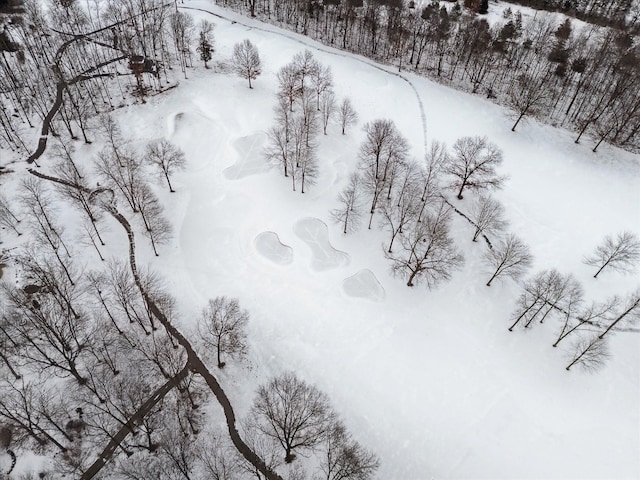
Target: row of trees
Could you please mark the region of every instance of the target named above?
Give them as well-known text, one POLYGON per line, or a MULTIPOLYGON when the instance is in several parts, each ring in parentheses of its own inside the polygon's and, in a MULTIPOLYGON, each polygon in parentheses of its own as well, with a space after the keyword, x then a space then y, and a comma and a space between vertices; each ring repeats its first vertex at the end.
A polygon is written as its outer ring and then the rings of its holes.
MULTIPOLYGON (((392 273, 406 278, 408 287, 422 282, 430 288, 447 279, 462 265, 463 259, 450 232, 451 215, 455 212, 463 217, 473 228, 472 241, 482 239, 486 245, 482 258, 487 272, 487 287, 495 280, 509 278, 518 281, 527 274, 534 261, 529 246, 516 235, 505 231, 508 225, 505 219, 504 207, 488 193, 501 186, 506 179, 497 172, 502 160, 502 152, 485 137, 463 137, 457 140, 450 151, 440 142, 433 142, 423 165, 408 159, 408 145, 391 120, 381 119, 365 124, 366 138, 361 146, 359 166, 338 198, 339 207, 330 212, 345 234, 356 231, 364 217, 368 217, 368 227, 377 224, 389 234, 388 243, 384 245, 384 254, 390 260, 392 273), (447 200, 449 191, 461 200, 465 191, 475 192, 477 197, 466 214, 447 200)), ((617 297, 584 308, 583 287, 570 275, 564 276, 553 269, 538 274, 523 283, 523 292, 510 330, 520 325, 529 329, 535 320, 558 317, 563 326, 554 346, 567 336, 576 333, 571 362, 590 367, 604 335, 623 321, 627 323, 638 315, 637 292, 622 300, 617 297), (598 342, 592 342, 587 332, 599 328, 598 342)), ((606 270, 622 272, 635 271, 640 259, 640 239, 633 232, 622 232, 613 237, 608 235, 592 254, 584 257, 583 262, 596 268, 594 278, 606 270)))
MULTIPOLYGON (((638 100, 640 57, 632 29, 588 26, 576 32, 570 20, 557 24, 554 16, 541 13, 523 24, 521 14, 508 12, 503 23, 490 24, 458 3, 448 6, 435 2, 419 8, 413 2, 393 1, 363 1, 312 2, 300 9, 296 0, 280 1, 251 2, 251 12, 264 20, 274 21, 328 44, 413 70, 474 93, 481 93, 511 107, 515 116, 514 130, 522 118, 533 117, 576 130, 576 143, 588 132, 594 139, 594 150, 603 140, 632 150, 640 147, 640 106, 638 100)), ((226 0, 225 5, 244 11, 246 2, 226 0)))

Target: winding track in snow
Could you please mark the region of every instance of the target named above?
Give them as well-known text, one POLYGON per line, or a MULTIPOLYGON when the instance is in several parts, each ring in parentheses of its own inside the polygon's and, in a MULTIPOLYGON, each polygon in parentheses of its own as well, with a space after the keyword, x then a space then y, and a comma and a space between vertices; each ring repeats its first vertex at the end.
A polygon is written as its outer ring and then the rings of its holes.
POLYGON ((424 158, 426 159, 428 148, 426 115, 424 105, 417 89, 410 79, 398 72, 395 72, 376 62, 351 52, 345 52, 333 47, 322 47, 315 45, 316 41, 309 38, 309 42, 299 37, 303 34, 286 33, 280 30, 280 27, 258 20, 254 21, 273 27, 273 29, 267 28, 236 20, 230 18, 221 14, 202 8, 182 6, 178 6, 179 9, 191 10, 203 12, 229 22, 229 23, 241 25, 247 28, 281 36, 318 51, 332 55, 357 61, 390 75, 396 76, 406 82, 412 89, 417 99, 423 128, 424 158))

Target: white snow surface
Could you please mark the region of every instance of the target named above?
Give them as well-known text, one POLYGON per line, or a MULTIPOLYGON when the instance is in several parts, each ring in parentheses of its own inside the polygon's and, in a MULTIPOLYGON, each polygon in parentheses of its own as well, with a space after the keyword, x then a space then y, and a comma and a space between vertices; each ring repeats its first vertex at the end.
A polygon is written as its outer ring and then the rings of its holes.
MULTIPOLYGON (((381 246, 388 241, 386 231, 362 229, 347 237, 328 215, 355 165, 364 121, 390 117, 412 145, 412 156, 424 158, 425 136, 417 94, 425 107, 428 139, 452 143, 462 135, 486 135, 505 152, 501 172, 510 178, 496 197, 504 203, 511 230, 532 245, 536 270, 554 267, 583 281, 588 299, 602 300, 612 294, 625 294, 639 285, 639 276, 604 273, 594 281, 593 269, 581 263, 605 235, 627 229, 640 233, 639 157, 603 144, 595 155, 588 140, 576 146, 572 133, 531 121, 510 132, 512 121, 499 106, 408 73, 403 78, 360 57, 334 50, 302 37, 232 13, 203 0, 193 0, 180 5, 205 9, 227 18, 190 10, 197 23, 202 17, 216 23, 216 61, 228 61, 234 44, 248 37, 258 48, 265 68, 253 87, 219 67, 190 69, 178 88, 141 104, 119 110, 113 115, 137 146, 164 136, 184 150, 189 166, 173 180, 176 193, 160 192, 176 234, 157 259, 139 234, 138 261, 162 272, 182 311, 181 328, 191 331, 208 299, 220 295, 236 296, 251 315, 249 326, 251 373, 234 380, 227 371, 221 377, 240 418, 248 411, 256 386, 289 369, 326 392, 356 439, 380 456, 379 479, 410 480, 437 478, 640 478, 640 333, 617 333, 611 337, 612 357, 601 371, 590 375, 575 367, 567 373, 568 345, 551 348, 558 325, 548 322, 529 331, 506 331, 519 288, 511 279, 485 287, 488 274, 480 261, 485 244, 471 242, 472 228, 456 215, 452 231, 467 260, 464 267, 436 290, 406 286, 406 279, 392 277, 381 246), (335 124, 319 140, 319 177, 304 195, 294 191, 279 170, 266 168, 262 152, 268 128, 273 124, 277 70, 305 47, 332 69, 337 97, 350 97, 362 120, 343 137, 335 124)), ((126 256, 126 239, 114 225, 107 243, 119 246, 111 253, 126 256)), ((450 197, 465 212, 475 197, 469 193, 462 202, 450 197)), ((79 148, 84 158, 99 147, 79 148)))

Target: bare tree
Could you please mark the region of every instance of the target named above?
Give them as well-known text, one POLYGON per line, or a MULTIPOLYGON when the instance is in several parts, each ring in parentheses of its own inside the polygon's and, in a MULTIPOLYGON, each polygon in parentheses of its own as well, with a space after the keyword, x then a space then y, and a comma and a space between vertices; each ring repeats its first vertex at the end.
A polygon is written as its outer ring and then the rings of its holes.
POLYGON ((584 263, 599 268, 593 277, 596 278, 606 267, 621 272, 632 272, 635 268, 640 258, 640 240, 635 233, 628 231, 624 231, 617 234, 615 239, 611 236, 606 236, 603 241, 596 249, 592 255, 584 258, 584 263))
POLYGON ((345 135, 346 128, 357 123, 358 119, 358 114, 354 109, 349 98, 344 98, 340 105, 339 112, 339 120, 341 127, 342 134, 345 135))
POLYGON ((138 212, 137 198, 139 186, 143 183, 143 173, 140 167, 140 163, 135 160, 136 155, 129 147, 125 147, 106 149, 99 152, 94 162, 95 170, 102 182, 109 188, 122 195, 135 213, 138 212))
POLYGON ((500 188, 506 177, 499 176, 495 170, 503 163, 503 155, 499 148, 485 137, 462 137, 453 144, 453 154, 449 155, 445 168, 445 172, 454 178, 450 186, 458 190, 457 199, 463 199, 462 194, 465 188, 483 191, 481 190, 500 188))
POLYGON ((261 74, 262 68, 261 60, 257 49, 247 38, 244 41, 235 45, 233 50, 232 59, 233 67, 237 75, 248 80, 249 88, 252 88, 251 81, 256 79, 261 74))
POLYGON ((578 331, 582 326, 591 327, 599 327, 606 318, 607 318, 619 308, 620 298, 616 296, 611 297, 603 302, 592 302, 588 307, 583 310, 580 309, 583 302, 584 292, 581 286, 571 291, 569 295, 569 301, 565 302, 564 311, 564 320, 560 331, 553 345, 555 347, 568 336, 574 332, 578 331))
POLYGON ((291 63, 294 67, 297 73, 296 77, 299 82, 299 88, 300 92, 305 91, 306 87, 305 82, 308 78, 310 79, 317 75, 317 72, 321 67, 320 63, 314 58, 313 53, 307 49, 305 51, 296 53, 293 58, 291 63))
POLYGON ((514 109, 517 115, 517 119, 512 127, 511 131, 515 131, 516 127, 523 118, 528 115, 536 115, 546 108, 551 98, 551 93, 546 84, 546 77, 542 76, 537 78, 526 74, 521 74, 517 79, 511 89, 510 94, 507 100, 509 106, 514 109))
POLYGON ((497 278, 504 276, 517 280, 530 268, 533 258, 527 245, 514 234, 508 234, 505 238, 488 250, 484 256, 485 263, 495 270, 486 285, 490 286, 492 281, 497 278))
POLYGON ((450 278, 452 272, 462 264, 464 259, 455 247, 449 233, 450 212, 449 207, 442 201, 435 210, 427 212, 421 222, 415 224, 414 228, 404 232, 400 236, 402 247, 402 253, 385 255, 393 262, 391 267, 394 274, 407 276, 407 286, 414 286, 414 282, 424 281, 430 289, 436 286, 439 282, 450 278))
POLYGON ((431 144, 425 158, 425 165, 422 171, 422 192, 421 199, 425 204, 429 204, 433 200, 439 197, 441 192, 441 177, 447 162, 447 149, 444 143, 434 140, 431 144))
POLYGON ((609 320, 609 324, 605 330, 600 334, 598 338, 602 339, 604 336, 621 322, 630 322, 640 320, 640 288, 627 296, 622 305, 622 311, 616 313, 613 318, 609 320))
MULTIPOLYGON (((268 130, 267 135, 268 142, 265 153, 268 160, 282 167, 282 170, 285 177, 289 177, 290 169, 291 158, 293 154, 289 138, 291 128, 288 119, 272 127, 268 130)), ((295 160, 293 164, 295 169, 295 160)))
POLYGON ((407 141, 397 130, 393 121, 384 119, 379 119, 365 125, 366 138, 360 148, 360 168, 364 170, 364 184, 371 198, 369 228, 371 228, 373 217, 382 194, 392 189, 397 174, 400 170, 401 166, 405 163, 409 148, 407 141))
POLYGON ((291 463, 296 457, 294 451, 305 449, 312 449, 322 442, 327 436, 332 420, 333 415, 327 396, 316 388, 299 379, 292 373, 286 373, 275 378, 266 385, 260 387, 252 408, 252 422, 256 429, 278 442, 285 451, 285 463, 291 463))
POLYGON ((170 176, 178 170, 183 170, 186 165, 186 159, 183 151, 169 141, 163 139, 162 141, 149 143, 146 148, 145 155, 145 159, 147 163, 155 167, 159 170, 159 174, 165 178, 171 193, 175 192, 170 181, 170 176))
MULTIPOLYGON (((239 455, 233 447, 225 445, 223 439, 215 437, 211 435, 199 435, 198 440, 196 454, 199 460, 201 470, 205 474, 207 478, 214 480, 234 480, 240 476, 239 467, 234 455, 239 455)), ((253 447, 253 451, 257 450, 253 447)))
POLYGON ((573 356, 571 361, 566 368, 567 372, 573 366, 577 364, 581 365, 586 371, 594 371, 602 367, 609 356, 608 345, 601 337, 594 335, 595 336, 582 338, 575 343, 573 356))
POLYGON ((324 135, 327 135, 327 127, 332 116, 335 110, 335 97, 334 93, 330 90, 326 90, 322 92, 320 98, 319 107, 321 114, 324 135))
POLYGON ((420 209, 420 192, 414 172, 415 163, 409 163, 405 169, 404 176, 404 180, 395 190, 395 197, 388 195, 381 203, 381 210, 383 222, 390 230, 391 236, 387 250, 387 253, 391 253, 394 242, 397 236, 403 232, 405 228, 417 220, 420 209))
POLYGON ((247 341, 246 329, 249 318, 248 312, 240 308, 237 298, 229 298, 222 296, 209 301, 208 305, 203 311, 201 325, 203 332, 204 343, 215 349, 217 357, 217 366, 222 369, 226 364, 223 360, 223 356, 240 357, 246 353, 247 341))
POLYGON ((319 66, 311 72, 311 78, 312 86, 316 94, 316 104, 319 111, 321 108, 321 98, 324 93, 331 90, 333 85, 333 78, 330 66, 317 65, 319 66))
POLYGON ((286 99, 289 106, 289 110, 293 112, 293 105, 296 99, 303 93, 299 83, 299 72, 293 64, 289 63, 284 66, 278 71, 277 76, 279 84, 278 96, 283 99, 286 99))
POLYGON ((155 195, 147 184, 143 183, 138 188, 136 194, 136 202, 143 222, 145 235, 150 240, 155 256, 159 256, 157 246, 168 242, 172 235, 172 228, 171 223, 166 219, 162 206, 155 195))
POLYGON ((19 236, 23 234, 17 229, 17 225, 20 223, 20 219, 15 215, 10 207, 7 199, 4 195, 0 193, 0 226, 3 226, 12 230, 19 236))
POLYGON ((353 232, 358 227, 359 221, 362 215, 361 194, 361 177, 357 172, 353 172, 349 179, 349 183, 341 193, 338 198, 340 203, 340 207, 333 210, 330 213, 335 222, 341 224, 343 228, 343 233, 346 234, 353 232))
POLYGON ((379 466, 379 462, 375 454, 368 451, 353 439, 342 422, 336 420, 331 426, 330 430, 324 445, 324 450, 320 466, 323 476, 326 480, 367 480, 373 477, 379 466))
POLYGON ((471 216, 476 228, 473 237, 473 242, 477 241, 478 237, 483 234, 496 234, 502 231, 506 227, 507 223, 504 218, 504 208, 500 202, 487 195, 482 195, 479 200, 472 208, 471 212, 471 216))

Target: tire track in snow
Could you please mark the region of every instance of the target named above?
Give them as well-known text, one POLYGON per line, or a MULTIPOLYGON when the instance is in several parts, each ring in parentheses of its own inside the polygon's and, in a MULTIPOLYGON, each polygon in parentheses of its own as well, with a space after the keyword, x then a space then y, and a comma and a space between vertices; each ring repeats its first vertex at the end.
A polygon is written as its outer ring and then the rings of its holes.
POLYGON ((255 20, 266 26, 274 27, 272 29, 263 27, 236 20, 218 13, 213 12, 204 8, 179 6, 179 9, 191 10, 203 12, 234 24, 241 25, 249 29, 256 30, 280 36, 321 52, 336 56, 353 60, 369 66, 390 75, 396 76, 404 81, 410 86, 414 93, 418 102, 423 130, 424 158, 426 159, 428 150, 427 129, 426 115, 424 105, 417 89, 413 83, 405 76, 367 58, 351 52, 344 52, 336 48, 328 47, 321 47, 313 43, 320 43, 308 37, 308 41, 298 37, 303 35, 301 34, 287 33, 277 30, 281 28, 259 20, 255 20))

